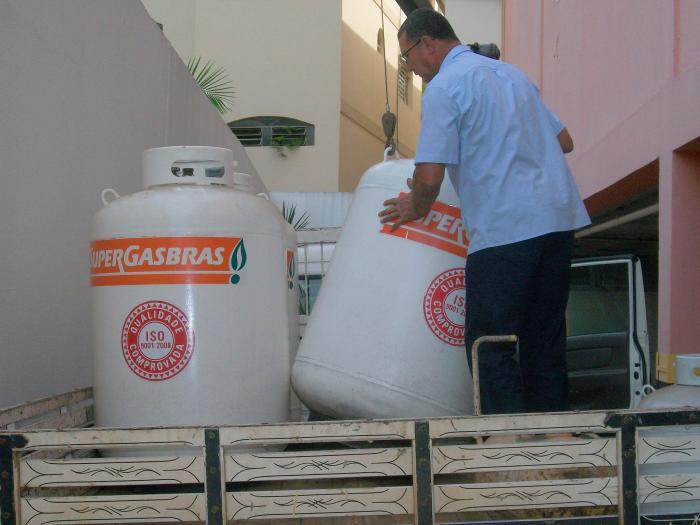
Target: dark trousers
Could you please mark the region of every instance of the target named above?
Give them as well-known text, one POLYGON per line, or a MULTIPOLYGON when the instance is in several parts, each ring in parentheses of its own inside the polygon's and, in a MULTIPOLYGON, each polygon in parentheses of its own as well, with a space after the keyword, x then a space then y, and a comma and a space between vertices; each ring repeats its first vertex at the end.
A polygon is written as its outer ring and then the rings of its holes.
POLYGON ((568 386, 565 354, 566 350, 565 313, 569 289, 573 231, 552 233, 515 243, 481 250, 468 256, 466 266, 466 346, 470 369, 472 369, 471 354, 472 343, 482 335, 517 335, 519 339, 517 351, 513 343, 485 343, 479 346, 479 373, 482 414, 560 411, 568 409, 568 386))

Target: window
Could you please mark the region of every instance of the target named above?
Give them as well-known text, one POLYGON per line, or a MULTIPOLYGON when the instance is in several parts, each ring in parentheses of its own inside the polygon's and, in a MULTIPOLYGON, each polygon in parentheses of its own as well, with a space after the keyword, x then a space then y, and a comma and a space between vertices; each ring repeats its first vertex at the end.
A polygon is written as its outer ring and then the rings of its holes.
POLYGON ((279 144, 289 144, 297 146, 306 145, 307 133, 306 127, 302 126, 272 126, 270 135, 271 139, 270 142, 272 145, 279 144))
POLYGON ((294 147, 314 145, 315 139, 315 125, 288 117, 270 116, 257 116, 229 122, 228 126, 244 147, 269 146, 277 147, 282 146, 294 147))
POLYGON ((405 103, 403 104, 410 105, 410 95, 412 83, 412 73, 406 66, 403 60, 399 59, 397 87, 399 99, 405 103))
POLYGON ((570 292, 567 311, 567 328, 569 336, 577 336, 587 334, 596 334, 616 332, 627 332, 630 326, 629 315, 629 295, 628 272, 627 264, 622 263, 614 264, 610 263, 585 266, 576 266, 572 268, 570 292))
POLYGON ((322 276, 320 275, 303 275, 299 282, 299 315, 309 315, 312 309, 321 286, 322 276))
POLYGON ((234 133, 237 137, 243 146, 262 146, 262 129, 259 127, 238 127, 236 128, 231 128, 234 133))
POLYGON ((300 305, 299 314, 308 316, 311 312, 333 253, 335 248, 335 242, 328 242, 323 241, 311 243, 300 243, 297 250, 297 261, 299 281, 300 297, 300 305))

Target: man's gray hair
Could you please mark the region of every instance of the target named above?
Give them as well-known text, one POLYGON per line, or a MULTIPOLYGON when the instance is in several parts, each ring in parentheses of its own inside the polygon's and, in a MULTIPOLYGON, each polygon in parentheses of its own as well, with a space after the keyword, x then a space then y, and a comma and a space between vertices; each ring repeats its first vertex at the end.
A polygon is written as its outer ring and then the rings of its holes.
POLYGON ((408 16, 399 29, 398 35, 405 33, 407 41, 415 42, 423 36, 428 36, 438 40, 459 40, 450 24, 444 16, 428 7, 414 10, 408 16))

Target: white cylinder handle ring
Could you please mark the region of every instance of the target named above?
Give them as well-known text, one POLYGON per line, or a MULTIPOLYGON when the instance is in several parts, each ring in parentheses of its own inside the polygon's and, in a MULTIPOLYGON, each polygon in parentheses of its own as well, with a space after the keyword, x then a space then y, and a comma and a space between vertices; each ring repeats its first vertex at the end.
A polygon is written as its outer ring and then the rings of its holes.
POLYGON ((101 200, 104 206, 108 205, 111 202, 121 197, 115 190, 110 188, 107 188, 101 191, 101 200))

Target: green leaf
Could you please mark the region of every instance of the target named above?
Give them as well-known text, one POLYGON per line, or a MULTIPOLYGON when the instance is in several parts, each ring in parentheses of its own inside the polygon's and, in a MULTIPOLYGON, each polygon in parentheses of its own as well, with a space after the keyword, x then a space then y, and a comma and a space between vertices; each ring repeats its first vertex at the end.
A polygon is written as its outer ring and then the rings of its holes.
POLYGON ((233 102, 235 99, 235 90, 232 82, 228 77, 227 72, 221 67, 216 67, 213 61, 208 61, 202 65, 202 57, 191 57, 188 61, 187 66, 188 70, 209 100, 220 113, 225 113, 231 110, 233 102))
POLYGON ((283 201, 282 206, 282 214, 287 222, 292 225, 295 230, 299 230, 307 228, 310 222, 310 213, 307 209, 299 218, 295 220, 296 216, 296 205, 290 205, 283 201))

